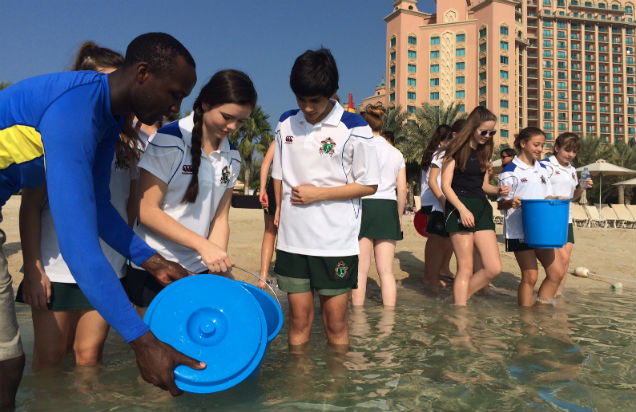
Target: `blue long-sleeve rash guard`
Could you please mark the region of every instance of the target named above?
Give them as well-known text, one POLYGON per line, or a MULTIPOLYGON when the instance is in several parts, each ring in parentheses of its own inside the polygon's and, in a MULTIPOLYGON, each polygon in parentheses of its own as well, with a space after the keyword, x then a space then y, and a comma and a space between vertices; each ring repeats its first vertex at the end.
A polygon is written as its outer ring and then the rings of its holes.
POLYGON ((36 187, 46 182, 50 206, 62 255, 79 286, 89 301, 111 326, 120 333, 128 343, 149 331, 130 303, 114 271, 101 250, 99 237, 120 253, 140 265, 156 252, 138 238, 110 203, 109 181, 112 160, 123 119, 114 117, 111 112, 108 79, 107 75, 94 72, 70 72, 40 76, 22 81, 0 92, 0 208, 10 196, 22 187, 36 187))

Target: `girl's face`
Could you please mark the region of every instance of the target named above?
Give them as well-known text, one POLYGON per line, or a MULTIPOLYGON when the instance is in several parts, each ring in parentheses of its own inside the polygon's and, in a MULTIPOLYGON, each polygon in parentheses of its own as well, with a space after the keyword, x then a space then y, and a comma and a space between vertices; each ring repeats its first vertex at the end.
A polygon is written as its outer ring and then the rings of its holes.
POLYGON ((555 158, 556 156, 558 162, 564 165, 566 165, 572 162, 578 153, 573 149, 567 150, 564 148, 558 146, 556 147, 556 151, 555 158))
POLYGON ((526 155, 529 159, 540 160, 545 142, 545 136, 542 134, 533 135, 529 140, 525 141, 522 140, 520 143, 522 150, 526 155))
POLYGON ((478 145, 482 145, 488 142, 496 133, 495 127, 496 123, 495 121, 485 121, 487 122, 482 122, 475 132, 472 141, 478 145))
POLYGON ((248 105, 241 105, 233 103, 228 103, 212 107, 203 102, 202 107, 204 111, 203 118, 203 127, 206 135, 215 140, 220 140, 232 132, 240 128, 248 118, 253 108, 248 105))

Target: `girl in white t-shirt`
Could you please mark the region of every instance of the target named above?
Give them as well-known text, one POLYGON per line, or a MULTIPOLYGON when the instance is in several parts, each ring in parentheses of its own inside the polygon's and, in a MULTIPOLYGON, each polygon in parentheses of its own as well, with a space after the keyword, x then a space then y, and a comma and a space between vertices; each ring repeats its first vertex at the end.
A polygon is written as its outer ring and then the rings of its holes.
POLYGON ((537 258, 546 271, 546 277, 539 289, 536 302, 543 303, 549 303, 555 296, 563 274, 562 266, 558 256, 553 249, 535 249, 524 242, 524 233, 521 212, 521 199, 541 199, 554 198, 550 180, 550 171, 539 160, 542 154, 546 137, 543 131, 535 127, 526 127, 516 136, 514 144, 518 154, 502 171, 499 177, 499 186, 507 186, 512 188, 509 195, 500 197, 498 201, 500 209, 505 211, 504 220, 504 235, 506 243, 506 251, 513 252, 521 270, 522 277, 518 291, 518 302, 520 306, 530 306, 534 304, 533 293, 538 277, 537 258))
MULTIPOLYGON (((547 168, 551 170, 551 181, 553 193, 556 196, 569 199, 572 201, 578 200, 585 189, 580 186, 574 166, 571 164, 581 146, 581 142, 579 136, 569 131, 558 136, 555 142, 555 147, 554 154, 547 159, 541 161, 547 168)), ((570 209, 568 224, 568 235, 566 245, 559 249, 554 249, 560 258, 563 268, 564 275, 561 281, 557 295, 561 294, 566 279, 574 242, 574 238, 572 218, 572 213, 570 209)), ((589 177, 585 182, 586 187, 589 188, 594 184, 589 177)))
MULTIPOLYGON (((19 289, 17 300, 31 305, 35 340, 34 344, 33 369, 62 365, 66 353, 72 348, 76 365, 92 366, 101 361, 104 342, 109 331, 109 325, 92 306, 79 288, 60 252, 52 217, 46 196, 46 185, 36 188, 24 189, 20 211, 20 228, 24 261, 24 279, 19 289)), ((121 135, 117 143, 111 171, 110 188, 111 202, 122 217, 131 223, 133 214, 130 207, 129 199, 137 173, 136 164, 139 159, 139 152, 136 148, 138 139, 130 125, 121 135)), ((78 52, 73 70, 93 70, 109 74, 124 63, 123 56, 109 49, 102 48, 91 42, 85 42, 78 52)), ((100 240, 105 255, 120 279, 125 275, 125 258, 100 240)), ((131 123, 127 118, 126 127, 131 123)))
MULTIPOLYGON (((257 94, 249 77, 240 71, 224 70, 216 73, 202 89, 194 104, 192 114, 161 128, 152 136, 139 164, 139 223, 134 231, 149 245, 169 260, 177 262, 193 273, 228 273, 233 264, 227 252, 230 231, 228 222, 232 191, 239 175, 241 159, 237 150, 229 141, 226 135, 242 127, 256 105, 257 94)), ((131 301, 140 308, 147 307, 156 294, 163 288, 151 274, 134 265, 129 267, 125 286, 131 301)))
POLYGON ((375 194, 362 198, 362 212, 360 233, 358 239, 360 250, 358 268, 358 289, 352 289, 352 305, 361 307, 365 301, 367 279, 371 263, 371 256, 374 255, 380 282, 383 303, 385 307, 394 307, 396 303, 396 283, 393 271, 393 263, 395 251, 396 241, 403 239, 402 228, 402 218, 406 201, 406 172, 404 159, 399 150, 394 147, 389 139, 381 135, 383 127, 383 119, 386 109, 379 105, 369 105, 361 115, 367 121, 373 133, 380 173, 380 183, 375 194))

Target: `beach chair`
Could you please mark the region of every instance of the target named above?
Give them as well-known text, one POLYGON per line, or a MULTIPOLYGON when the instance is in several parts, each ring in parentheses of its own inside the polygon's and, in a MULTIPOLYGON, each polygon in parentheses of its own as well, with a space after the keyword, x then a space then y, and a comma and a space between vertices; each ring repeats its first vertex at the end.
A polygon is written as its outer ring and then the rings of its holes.
POLYGON ((421 200, 420 196, 416 196, 415 198, 414 196, 415 210, 416 212, 420 210, 422 206, 421 205, 421 200))
POLYGON ((618 218, 617 222, 617 226, 619 225, 626 228, 632 228, 636 227, 636 218, 633 217, 626 206, 623 204, 612 204, 611 206, 618 218))
POLYGON ((616 214, 614 209, 613 209, 608 205, 603 205, 601 211, 601 217, 605 222, 606 226, 615 228, 618 227, 618 222, 619 220, 617 215, 616 214))
POLYGON ((597 207, 593 205, 587 205, 586 203, 583 207, 588 216, 589 221, 588 226, 591 227, 605 227, 605 222, 600 215, 597 207))
POLYGON ((495 224, 503 224, 504 218, 504 216, 502 211, 498 209, 498 205, 497 202, 496 202, 489 200, 490 205, 492 206, 493 212, 493 220, 495 224))
POLYGON ((636 205, 631 205, 631 204, 629 205, 625 205, 625 206, 628 210, 630 213, 632 217, 636 219, 636 205))
POLYGON ((582 205, 576 203, 572 203, 571 206, 573 223, 579 227, 585 227, 589 224, 589 220, 587 215, 582 205))

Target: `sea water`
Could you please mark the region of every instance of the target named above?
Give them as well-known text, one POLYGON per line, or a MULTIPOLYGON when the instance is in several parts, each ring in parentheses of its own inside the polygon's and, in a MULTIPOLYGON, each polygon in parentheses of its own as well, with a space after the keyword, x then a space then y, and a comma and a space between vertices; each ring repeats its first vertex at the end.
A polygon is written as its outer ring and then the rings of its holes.
MULTIPOLYGON (((377 293, 368 300, 364 309, 349 309, 351 346, 342 354, 326 344, 320 316, 317 311, 310 344, 298 353, 290 353, 287 344, 287 324, 272 343, 257 377, 224 392, 206 395, 185 394, 175 398, 140 379, 132 350, 112 331, 106 343, 103 366, 91 368, 75 368, 70 357, 61 369, 39 372, 30 371, 33 334, 28 306, 19 305, 19 317, 27 359, 27 367, 18 395, 18 411, 174 411, 236 410, 253 411, 395 411, 408 410, 471 411, 636 411, 636 318, 634 289, 624 289, 620 295, 603 286, 593 290, 567 290, 567 295, 554 306, 519 309, 513 292, 507 292, 473 297, 468 307, 458 308, 451 305, 448 289, 437 297, 427 295, 419 287, 400 287, 396 310, 384 310, 377 293)), ((282 298, 283 311, 287 317, 287 302, 282 298)))

